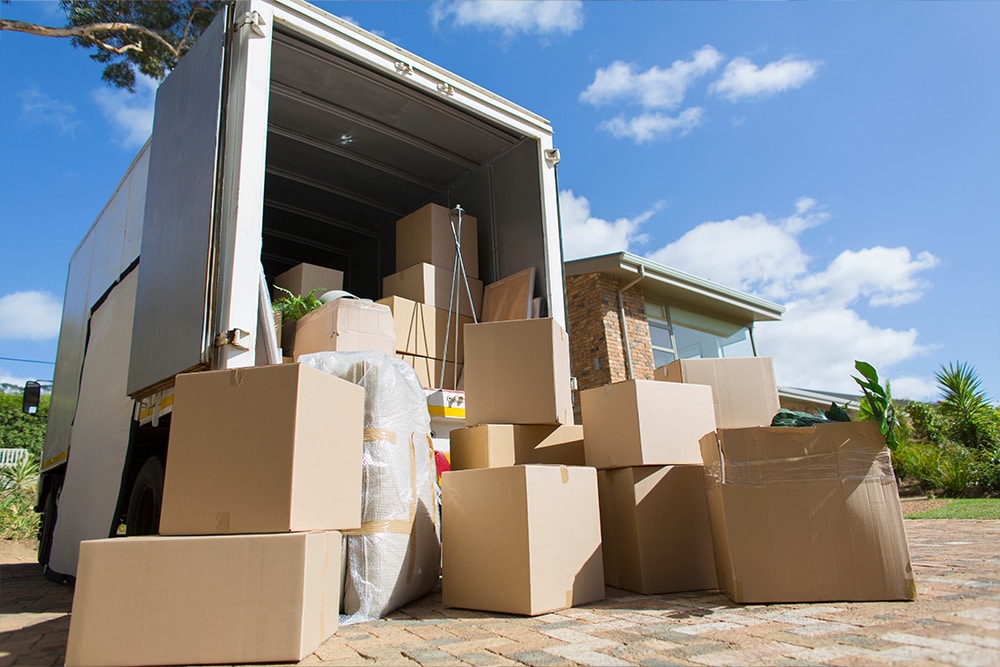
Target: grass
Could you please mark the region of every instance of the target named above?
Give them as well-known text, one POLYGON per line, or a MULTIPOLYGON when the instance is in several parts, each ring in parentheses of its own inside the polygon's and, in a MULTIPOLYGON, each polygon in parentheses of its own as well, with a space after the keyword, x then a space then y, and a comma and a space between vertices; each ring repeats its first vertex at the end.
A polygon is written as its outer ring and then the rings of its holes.
POLYGON ((906 515, 906 519, 1000 519, 1000 499, 956 499, 943 506, 922 512, 906 515))

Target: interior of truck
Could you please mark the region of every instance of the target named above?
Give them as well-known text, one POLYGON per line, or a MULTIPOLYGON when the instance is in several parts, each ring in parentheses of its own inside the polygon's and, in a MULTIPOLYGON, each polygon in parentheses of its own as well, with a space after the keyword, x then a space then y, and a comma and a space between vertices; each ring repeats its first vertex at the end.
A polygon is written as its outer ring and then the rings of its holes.
POLYGON ((539 151, 535 139, 518 135, 449 102, 447 92, 434 96, 407 84, 405 72, 395 77, 380 73, 277 29, 274 36, 268 127, 263 225, 262 260, 268 280, 302 262, 338 269, 344 272, 344 289, 362 298, 382 298, 382 277, 408 267, 395 267, 395 221, 430 202, 449 207, 459 204, 478 219, 480 276, 488 283, 528 266, 535 266, 541 283, 544 268, 542 212, 540 208, 539 151))

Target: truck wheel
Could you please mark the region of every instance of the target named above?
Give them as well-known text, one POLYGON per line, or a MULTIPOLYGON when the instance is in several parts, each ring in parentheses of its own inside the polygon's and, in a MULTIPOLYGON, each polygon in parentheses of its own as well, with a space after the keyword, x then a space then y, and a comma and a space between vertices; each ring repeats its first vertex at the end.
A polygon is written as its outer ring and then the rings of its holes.
POLYGON ((136 478, 130 497, 126 520, 126 534, 130 536, 157 534, 162 501, 164 478, 164 469, 161 460, 156 457, 149 457, 142 466, 136 478))
POLYGON ((61 487, 58 486, 49 490, 45 497, 39 530, 39 540, 37 552, 37 559, 40 565, 46 566, 50 556, 57 515, 57 496, 61 487))

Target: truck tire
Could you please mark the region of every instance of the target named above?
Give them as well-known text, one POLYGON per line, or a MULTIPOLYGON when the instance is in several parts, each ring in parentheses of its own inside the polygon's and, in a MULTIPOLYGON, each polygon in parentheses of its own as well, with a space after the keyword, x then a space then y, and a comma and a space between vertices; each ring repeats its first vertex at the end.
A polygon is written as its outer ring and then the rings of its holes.
POLYGON ((163 493, 164 475, 164 469, 161 460, 156 457, 151 457, 143 463, 137 476, 130 495, 126 520, 126 534, 130 536, 157 534, 163 493))
POLYGON ((56 520, 58 512, 57 505, 57 498, 58 494, 61 489, 61 485, 50 488, 45 497, 39 530, 39 539, 37 553, 37 562, 43 566, 47 566, 51 550, 56 520))

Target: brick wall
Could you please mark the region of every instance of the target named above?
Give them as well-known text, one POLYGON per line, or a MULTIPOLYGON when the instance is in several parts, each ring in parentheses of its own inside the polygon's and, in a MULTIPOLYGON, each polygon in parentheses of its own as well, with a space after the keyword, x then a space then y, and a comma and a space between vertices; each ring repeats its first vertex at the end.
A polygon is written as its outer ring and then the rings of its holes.
MULTIPOLYGON (((573 372, 581 390, 626 380, 628 375, 618 311, 618 292, 626 283, 600 273, 567 276, 568 329, 570 340, 573 372)), ((632 357, 634 379, 653 379, 653 360, 649 329, 645 313, 644 297, 641 282, 626 291, 623 296, 626 323, 632 357)))

